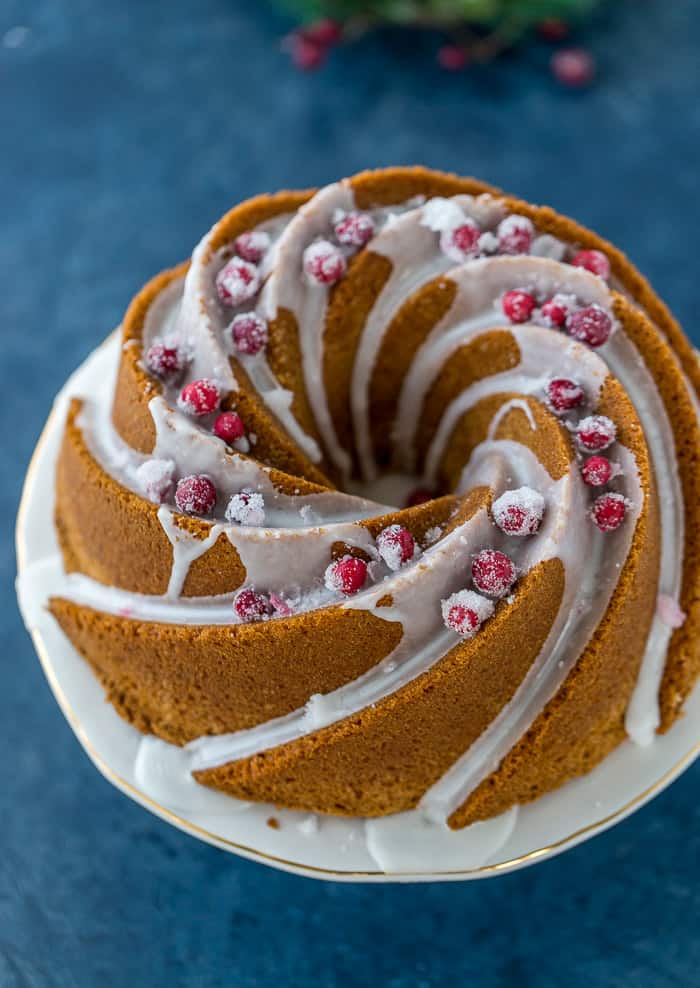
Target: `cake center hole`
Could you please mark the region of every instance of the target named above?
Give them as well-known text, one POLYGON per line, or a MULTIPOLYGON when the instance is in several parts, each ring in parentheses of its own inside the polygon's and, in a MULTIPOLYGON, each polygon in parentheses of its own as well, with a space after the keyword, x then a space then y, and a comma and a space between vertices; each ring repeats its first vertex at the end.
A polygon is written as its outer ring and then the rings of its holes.
MULTIPOLYGON (((420 476, 402 473, 382 473, 374 481, 368 481, 355 478, 347 482, 344 488, 348 493, 398 509, 405 508, 414 494, 427 490, 425 482, 420 476)), ((440 496, 436 491, 432 496, 440 496)))

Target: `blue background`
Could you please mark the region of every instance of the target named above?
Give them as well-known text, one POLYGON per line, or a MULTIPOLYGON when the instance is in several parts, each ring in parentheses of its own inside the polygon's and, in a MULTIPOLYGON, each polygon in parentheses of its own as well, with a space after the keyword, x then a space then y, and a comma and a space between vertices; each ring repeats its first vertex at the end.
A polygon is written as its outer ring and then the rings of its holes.
POLYGON ((610 3, 606 14, 582 36, 600 58, 600 83, 584 95, 565 91, 547 76, 548 46, 540 43, 488 67, 454 77, 434 66, 436 39, 386 34, 337 52, 322 75, 298 75, 277 46, 289 23, 260 3, 225 0, 2 0, 0 36, 19 23, 32 29, 22 47, 0 47, 1 476, 2 656, 0 668, 0 982, 2 988, 125 986, 368 986, 431 988, 448 984, 490 986, 683 986, 700 984, 700 813, 697 803, 700 763, 659 799, 611 832, 549 863, 488 882, 448 885, 361 887, 314 883, 231 857, 178 833, 121 796, 101 779, 82 754, 50 695, 14 605, 12 527, 23 472, 53 396, 67 375, 116 323, 133 292, 154 272, 185 257, 204 230, 234 201, 259 191, 323 183, 367 166, 418 162, 477 175, 534 200, 546 201, 601 231, 628 251, 700 343, 697 324, 700 2, 650 0, 610 3))

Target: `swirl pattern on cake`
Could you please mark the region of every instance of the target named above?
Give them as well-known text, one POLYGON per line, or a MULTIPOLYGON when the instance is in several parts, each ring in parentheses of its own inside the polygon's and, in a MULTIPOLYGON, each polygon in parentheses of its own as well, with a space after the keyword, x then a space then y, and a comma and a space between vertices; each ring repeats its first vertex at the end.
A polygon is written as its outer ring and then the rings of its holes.
POLYGON ((628 735, 645 744, 674 722, 700 671, 697 489, 700 467, 696 398, 700 372, 694 351, 662 302, 620 251, 552 210, 510 199, 481 183, 418 168, 363 173, 318 191, 259 196, 232 209, 196 247, 190 263, 159 275, 136 296, 124 318, 119 365, 101 398, 72 401, 57 469, 56 525, 68 576, 49 607, 102 682, 116 710, 141 730, 186 748, 196 780, 234 796, 317 812, 370 817, 417 808, 457 828, 528 801, 589 770, 628 735))

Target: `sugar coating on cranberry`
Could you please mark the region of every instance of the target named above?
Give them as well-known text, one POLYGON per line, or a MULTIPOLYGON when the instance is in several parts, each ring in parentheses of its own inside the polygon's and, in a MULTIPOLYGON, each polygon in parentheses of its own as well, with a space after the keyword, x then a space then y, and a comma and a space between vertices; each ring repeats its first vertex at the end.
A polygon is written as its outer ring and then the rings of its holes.
POLYGON ((529 293, 521 290, 512 290, 505 293, 502 297, 501 301, 502 309, 507 318, 513 323, 524 323, 529 320, 536 306, 535 298, 529 293))
POLYGON ((169 459, 154 458, 146 461, 137 468, 136 475, 140 488, 149 501, 160 505, 166 500, 172 490, 175 470, 175 462, 169 459))
POLYGON ((480 254, 491 255, 497 254, 499 249, 499 241, 497 236, 488 230, 480 235, 478 242, 478 251, 480 254))
POLYGON ((306 247, 303 256, 303 265, 305 273, 312 283, 324 285, 331 285, 339 281, 345 273, 347 265, 343 254, 338 248, 326 240, 319 240, 306 247))
POLYGON ((503 253, 513 255, 529 253, 535 233, 533 224, 529 218, 514 213, 501 221, 497 229, 500 249, 503 253))
POLYGON ((446 627, 454 631, 464 639, 470 639, 475 635, 485 621, 493 615, 495 607, 492 601, 478 593, 465 589, 453 594, 441 602, 442 617, 446 627))
POLYGON ((294 612, 293 606, 282 596, 273 592, 270 592, 269 597, 270 602, 276 614, 282 617, 286 617, 291 616, 294 612))
POLYGON ((507 555, 497 550, 485 549, 477 554, 472 563, 471 573, 474 584, 481 593, 498 598, 505 596, 509 591, 517 579, 517 571, 514 563, 507 555))
POLYGON ((244 423, 237 413, 229 411, 219 414, 214 422, 213 429, 214 434, 225 442, 230 445, 243 437, 245 433, 244 423))
POLYGON ((221 302, 228 306, 237 306, 254 297, 260 288, 260 276, 257 267, 253 264, 241 258, 236 257, 229 260, 218 273, 215 281, 217 293, 221 302))
POLYGON ((592 347, 598 347, 604 344, 610 336, 613 328, 612 318, 599 306, 594 304, 572 312, 567 316, 566 329, 571 336, 579 341, 587 344, 592 347))
POLYGON ((185 514, 201 516, 209 514, 213 509, 216 503, 216 489, 213 482, 208 476, 201 474, 186 476, 178 481, 175 494, 175 501, 177 508, 185 514))
POLYGON ((235 240, 234 244, 234 248, 238 256, 249 262, 256 264, 260 262, 270 246, 271 240, 269 234, 263 231, 246 231, 238 236, 235 240))
POLYGON ((527 486, 507 491, 492 503, 492 514, 495 522, 505 534, 514 536, 523 537, 535 534, 538 530, 544 514, 545 506, 544 497, 537 491, 527 486))
POLYGON ((368 569, 367 564, 363 559, 349 555, 345 555, 329 564, 324 575, 324 582, 327 589, 349 595, 356 593, 364 586, 367 576, 368 569))
POLYGON ((218 386, 209 379, 204 378, 188 383, 182 390, 178 398, 178 405, 182 411, 194 416, 203 416, 213 413, 220 404, 221 396, 218 386))
POLYGON ((588 250, 581 250, 572 258, 571 265, 582 268, 606 280, 610 277, 611 269, 610 263, 606 255, 601 251, 594 249, 588 250))
POLYGON ((381 531, 377 537, 376 542, 377 548, 381 558, 392 571, 400 570, 401 566, 410 561, 415 553, 415 541, 411 532, 406 528, 398 524, 393 524, 381 531))
POLYGON ((587 485, 594 486, 603 486, 609 482, 613 475, 613 467, 610 461, 606 458, 598 455, 595 455, 588 458, 581 467, 582 478, 587 485))
POLYGON ((337 239, 341 244, 352 247, 364 247, 374 235, 375 229, 375 224, 371 215, 363 212, 353 212, 345 215, 338 220, 334 227, 334 232, 337 239))
POLYGON ((542 320, 544 324, 552 327, 560 327, 564 325, 569 314, 574 310, 576 303, 575 296, 562 293, 557 293, 542 304, 541 310, 542 320))
POLYGON ((479 253, 479 242, 482 234, 479 227, 472 219, 467 219, 457 227, 445 230, 440 234, 440 248, 445 255, 452 260, 459 263, 479 253))
POLYGON ((269 336, 267 320, 253 312, 239 313, 232 321, 230 328, 233 345, 237 352, 250 356, 257 355, 267 345, 269 336))
POLYGON ((227 520, 244 526, 255 527, 263 525, 265 520, 265 502, 262 494, 251 491, 241 491, 231 497, 225 510, 225 516, 227 520))
POLYGON ((265 620, 272 614, 272 605, 268 596, 251 588, 245 588, 236 594, 233 604, 234 611, 242 623, 253 623, 265 620))
POLYGON ((561 414, 581 406, 584 402, 585 396, 583 389, 577 382, 566 378, 555 378, 548 382, 545 389, 547 404, 556 414, 561 414))
POLYGON ((176 380, 185 366, 184 353, 177 347, 156 340, 149 348, 146 355, 146 366, 149 372, 165 382, 176 380))
POLYGON ((407 497, 405 505, 407 507, 415 507, 428 502, 436 496, 434 492, 427 488, 416 488, 407 497))
POLYGON ((581 449, 591 452, 596 452, 606 449, 615 441, 617 431, 615 423, 605 415, 593 415, 585 418, 580 421, 576 429, 576 440, 581 449))
POLYGON ((627 502, 623 495, 615 493, 607 493, 600 496, 595 500, 591 509, 591 517, 596 526, 604 533, 613 531, 621 525, 626 515, 627 509, 627 502))

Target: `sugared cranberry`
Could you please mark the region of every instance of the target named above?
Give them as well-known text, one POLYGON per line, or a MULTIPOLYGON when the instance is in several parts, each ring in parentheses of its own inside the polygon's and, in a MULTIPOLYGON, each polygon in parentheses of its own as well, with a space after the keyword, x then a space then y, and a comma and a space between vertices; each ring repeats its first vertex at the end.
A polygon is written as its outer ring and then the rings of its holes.
POLYGON ((354 247, 363 247, 374 236, 375 224, 370 214, 361 212, 353 212, 345 215, 334 225, 334 232, 337 239, 343 245, 354 247))
POLYGON ((582 268, 606 280, 610 277, 611 270, 610 263, 606 255, 598 250, 593 249, 589 250, 581 250, 575 255, 571 262, 573 266, 582 268))
POLYGON ((511 290, 504 294, 501 301, 503 312, 512 323, 526 323, 531 316, 536 306, 534 297, 529 293, 519 290, 511 290))
POLYGON ((440 248, 445 255, 459 264, 468 258, 476 255, 479 251, 479 244, 481 233, 479 226, 470 219, 455 228, 444 230, 440 237, 440 248))
POLYGON ((307 72, 314 71, 322 67, 327 58, 327 46, 320 45, 316 42, 304 37, 300 34, 294 34, 291 39, 290 51, 292 60, 297 69, 307 72))
POLYGON ((234 598, 233 609, 242 623, 253 623, 261 621, 270 616, 272 612, 272 605, 267 595, 258 592, 251 588, 246 588, 238 592, 234 598))
POLYGON ((340 43, 343 35, 343 28, 341 23, 331 18, 324 18, 307 25, 300 29, 300 34, 309 41, 323 47, 331 47, 340 43))
POLYGON ((214 422, 213 429, 214 434, 225 442, 230 445, 244 436, 245 432, 243 421, 237 413, 229 411, 220 414, 214 422))
POLYGON ((534 227, 530 219, 524 216, 513 214, 501 221, 497 229, 500 249, 503 253, 513 255, 529 253, 535 233, 534 227))
POLYGON ((595 76, 596 66, 594 58, 588 51, 578 48, 566 48, 558 51, 553 54, 550 65, 553 75, 560 83, 573 88, 580 88, 590 84, 595 76))
POLYGON ((502 552, 491 549, 484 549, 473 560, 471 573, 474 584, 479 591, 485 594, 499 598, 507 594, 515 582, 517 577, 516 567, 510 558, 502 552))
POLYGON ((545 324, 554 327, 560 327, 564 325, 568 315, 572 312, 575 305, 575 300, 574 296, 557 293, 543 304, 541 308, 542 317, 545 324))
POLYGON ((257 266, 241 258, 234 257, 218 272, 215 281, 218 296, 222 303, 228 306, 237 306, 255 296, 260 286, 260 278, 257 266))
POLYGON ((208 515, 213 509, 216 502, 216 489, 210 478, 205 475, 189 475, 178 481, 175 494, 175 503, 179 510, 190 515, 208 515))
POLYGON ((591 511, 592 520, 602 532, 610 532, 618 528, 624 520, 627 508, 626 501, 622 495, 615 493, 607 493, 600 496, 594 501, 591 511))
POLYGON ((578 407, 583 403, 585 395, 580 385, 574 381, 564 378, 556 378, 549 381, 546 388, 547 403, 553 411, 560 414, 578 407))
POLYGON ((593 304, 573 312, 567 317, 566 326, 568 333, 577 340, 595 348, 604 344, 608 339, 612 331, 613 325, 611 317, 599 305, 593 304))
POLYGON ((233 320, 230 326, 234 348, 240 353, 251 356, 258 354, 268 343, 268 325, 266 320, 253 312, 238 314, 233 320))
POLYGON ((580 421, 576 430, 576 437, 579 447, 585 451, 596 452, 606 449, 616 440, 616 424, 606 416, 594 415, 585 418, 580 421))
POLYGON ((428 502, 436 496, 432 490, 425 488, 417 488, 410 493, 406 501, 405 507, 414 507, 428 502))
POLYGON ((324 575, 325 586, 330 590, 348 595, 352 595, 362 589, 367 577, 367 564, 363 559, 349 555, 345 555, 339 559, 333 561, 327 568, 324 575))
POLYGON ((284 597, 273 592, 272 591, 269 595, 270 602, 276 614, 282 617, 286 617, 290 616, 294 613, 294 609, 284 597))
POLYGON ((176 380, 184 368, 185 361, 182 352, 175 346, 167 345, 161 342, 156 342, 150 346, 146 355, 146 365, 149 372, 167 383, 176 380))
POLYGON ((241 491, 231 497, 225 511, 226 520, 248 527, 258 527, 264 524, 265 514, 264 498, 260 493, 252 491, 241 491))
POLYGON ((304 251, 303 260, 304 271, 311 281, 318 284, 331 285, 338 281, 344 274, 346 270, 346 261, 341 251, 327 240, 319 240, 308 246, 304 251))
POLYGON ((395 571, 413 558, 415 551, 415 541, 411 532, 401 525, 395 524, 389 526, 379 533, 376 540, 377 548, 381 557, 389 568, 395 571))
POLYGON ((492 505, 492 514, 495 522, 505 534, 520 537, 532 535, 537 532, 544 514, 545 504, 544 498, 540 493, 524 485, 521 488, 504 492, 492 505))
POLYGON ((441 602, 443 621, 447 627, 466 639, 472 638, 477 632, 485 621, 494 614, 494 605, 492 601, 471 590, 461 590, 441 602))
POLYGON ((220 390, 215 383, 207 379, 201 379, 188 383, 182 390, 178 399, 180 409, 190 415, 197 416, 202 416, 213 413, 219 405, 221 398, 220 390))
POLYGON ((613 474, 613 470, 611 462, 607 458, 597 455, 588 458, 582 466, 581 471, 582 477, 585 483, 591 486, 603 486, 608 483, 613 474))
POLYGON ((238 256, 249 262, 255 264, 259 263, 270 246, 271 240, 269 234, 264 231, 248 231, 241 234, 235 239, 234 248, 238 256))
POLYGON ((175 467, 174 461, 167 459, 150 459, 141 464, 135 472, 141 489, 147 498, 153 503, 160 504, 167 499, 172 490, 175 467))
POLYGON ((445 70, 454 72, 463 70, 469 64, 469 56, 467 51, 464 47, 457 45, 444 45, 438 50, 437 59, 440 66, 445 70))

